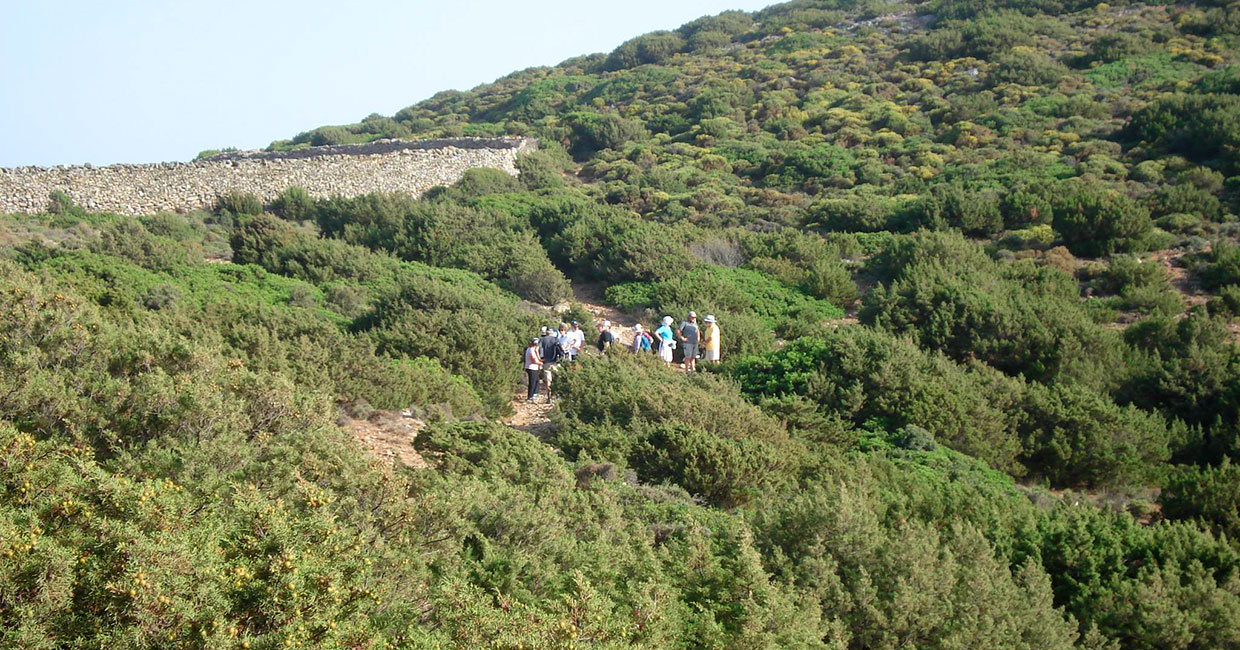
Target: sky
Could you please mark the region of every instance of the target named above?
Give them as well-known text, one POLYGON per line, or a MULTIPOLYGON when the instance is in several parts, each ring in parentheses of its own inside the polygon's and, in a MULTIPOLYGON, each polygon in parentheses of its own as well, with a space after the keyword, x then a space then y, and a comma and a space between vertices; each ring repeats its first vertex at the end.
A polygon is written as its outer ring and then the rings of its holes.
POLYGON ((608 51, 629 38, 658 29, 672 29, 698 17, 732 9, 757 10, 774 0, 529 0, 381 1, 263 0, 61 1, 13 0, 0 17, 0 166, 133 163, 190 160, 202 150, 227 147, 255 149, 321 125, 355 123, 373 112, 388 115, 444 89, 464 90, 531 66, 552 65, 577 55, 608 51))

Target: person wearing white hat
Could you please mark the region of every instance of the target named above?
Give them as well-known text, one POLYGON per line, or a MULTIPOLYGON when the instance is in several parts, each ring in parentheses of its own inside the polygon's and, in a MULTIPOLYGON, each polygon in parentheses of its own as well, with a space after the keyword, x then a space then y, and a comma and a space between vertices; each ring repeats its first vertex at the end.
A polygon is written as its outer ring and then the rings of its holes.
POLYGON ((598 323, 597 328, 599 332, 599 337, 597 341, 597 347, 600 352, 606 352, 616 341, 616 336, 611 330, 611 322, 604 319, 598 323))
POLYGON ((676 344, 675 337, 677 336, 671 326, 674 321, 671 316, 665 316, 662 320, 662 326, 657 329, 655 334, 659 341, 659 347, 658 351, 659 355, 669 367, 672 362, 673 354, 676 344))
POLYGON ((703 357, 710 363, 718 363, 720 359, 721 342, 720 335, 720 331, 714 315, 707 315, 705 319, 705 327, 702 336, 703 357))
POLYGON ((653 338, 644 328, 640 323, 633 325, 632 330, 634 334, 633 342, 630 350, 635 353, 647 352, 652 349, 653 338))

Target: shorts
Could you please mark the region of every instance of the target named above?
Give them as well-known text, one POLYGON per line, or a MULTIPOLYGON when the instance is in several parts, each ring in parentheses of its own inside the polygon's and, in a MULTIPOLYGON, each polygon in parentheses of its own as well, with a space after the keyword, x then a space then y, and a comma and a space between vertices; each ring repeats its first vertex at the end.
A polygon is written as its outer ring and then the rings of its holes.
POLYGON ((718 361, 720 358, 720 350, 709 350, 709 349, 705 351, 705 358, 709 361, 718 361))
POLYGON ((544 364, 541 375, 542 378, 547 381, 551 381, 558 370, 558 364, 544 364))
POLYGON ((683 343, 682 347, 684 358, 685 360, 697 358, 698 344, 694 343, 683 343))

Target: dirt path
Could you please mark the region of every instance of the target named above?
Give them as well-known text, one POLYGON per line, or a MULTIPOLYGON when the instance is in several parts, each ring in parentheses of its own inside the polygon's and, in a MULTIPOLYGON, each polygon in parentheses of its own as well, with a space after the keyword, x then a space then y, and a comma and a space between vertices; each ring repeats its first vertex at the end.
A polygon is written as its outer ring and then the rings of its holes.
MULTIPOLYGON (((637 321, 633 315, 624 313, 611 306, 605 304, 602 285, 580 281, 573 281, 574 301, 582 306, 594 316, 595 321, 608 320, 612 323, 611 331, 618 337, 620 346, 630 346, 633 340, 632 325, 637 321)), ((502 421, 505 425, 537 435, 547 432, 551 427, 550 416, 554 409, 554 403, 548 405, 545 395, 538 396, 535 402, 527 402, 524 391, 514 397, 511 403, 513 414, 502 421)), ((597 330, 586 331, 586 345, 593 345, 597 337, 597 330)), ((567 304, 562 304, 552 311, 562 311, 567 308, 567 304)))
MULTIPOLYGON (((622 312, 611 306, 604 304, 604 294, 603 287, 597 284, 578 281, 573 282, 574 300, 593 314, 596 321, 605 320, 611 321, 612 325, 611 331, 617 335, 621 345, 627 346, 632 344, 633 339, 632 326, 639 320, 633 315, 622 312)), ((591 343, 591 337, 597 337, 597 332, 587 332, 587 341, 591 343)), ((646 327, 650 327, 650 323, 643 323, 646 327)))
POLYGON ((411 445, 415 437, 425 427, 425 423, 406 414, 387 411, 376 411, 365 419, 355 419, 347 415, 341 415, 339 423, 345 430, 349 431, 360 444, 375 457, 389 464, 399 463, 412 468, 421 469, 430 466, 411 445))
POLYGON ((549 431, 551 427, 550 416, 555 406, 546 402, 543 395, 536 397, 536 402, 527 402, 523 394, 514 398, 512 402, 514 414, 504 419, 503 423, 513 428, 537 435, 540 435, 549 431))

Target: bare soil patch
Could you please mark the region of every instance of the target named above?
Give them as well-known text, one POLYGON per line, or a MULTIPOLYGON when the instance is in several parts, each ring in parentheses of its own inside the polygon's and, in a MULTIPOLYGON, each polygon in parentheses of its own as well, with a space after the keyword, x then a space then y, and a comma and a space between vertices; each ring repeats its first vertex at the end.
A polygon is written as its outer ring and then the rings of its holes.
POLYGON ((399 412, 385 411, 376 411, 365 419, 356 419, 343 413, 337 422, 353 435, 363 448, 377 458, 389 464, 399 463, 412 468, 422 469, 430 466, 413 447, 413 442, 417 435, 425 426, 424 422, 399 412))

